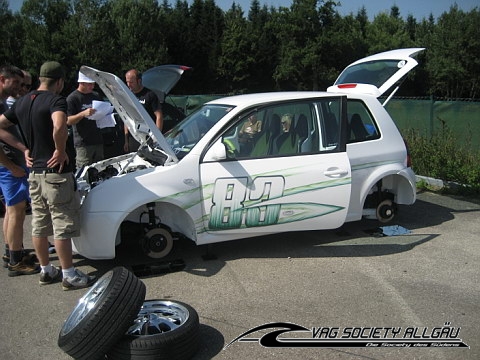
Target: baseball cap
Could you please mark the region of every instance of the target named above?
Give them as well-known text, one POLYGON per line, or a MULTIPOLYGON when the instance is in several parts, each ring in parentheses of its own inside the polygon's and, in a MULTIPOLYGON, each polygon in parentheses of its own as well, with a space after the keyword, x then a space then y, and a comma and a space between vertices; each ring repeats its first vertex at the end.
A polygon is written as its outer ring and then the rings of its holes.
POLYGON ((65 72, 61 64, 55 61, 48 61, 43 64, 40 69, 40 73, 39 76, 42 77, 57 79, 60 78, 65 78, 65 72))
POLYGON ((81 83, 95 83, 95 81, 83 74, 84 73, 79 72, 78 77, 78 82, 81 83))

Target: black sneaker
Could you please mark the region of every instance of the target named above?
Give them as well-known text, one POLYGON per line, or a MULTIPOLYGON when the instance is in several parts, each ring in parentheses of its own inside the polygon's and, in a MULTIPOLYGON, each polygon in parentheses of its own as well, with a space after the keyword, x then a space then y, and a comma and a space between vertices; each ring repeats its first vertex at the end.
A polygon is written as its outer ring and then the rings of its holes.
POLYGON ((25 275, 29 275, 36 274, 40 272, 40 266, 35 264, 28 264, 22 261, 14 265, 8 264, 8 276, 12 277, 16 276, 25 275))
POLYGON ((84 273, 77 269, 75 269, 75 277, 71 278, 64 277, 62 283, 63 290, 69 290, 85 288, 91 286, 96 280, 96 276, 92 276, 84 274, 84 273))
POLYGON ((3 262, 3 266, 4 268, 8 268, 8 265, 10 261, 10 257, 8 255, 4 255, 2 256, 3 262))
POLYGON ((40 278, 39 283, 41 285, 45 285, 53 283, 59 281, 62 277, 62 273, 60 269, 54 266, 51 274, 49 273, 44 273, 43 270, 40 274, 40 278))

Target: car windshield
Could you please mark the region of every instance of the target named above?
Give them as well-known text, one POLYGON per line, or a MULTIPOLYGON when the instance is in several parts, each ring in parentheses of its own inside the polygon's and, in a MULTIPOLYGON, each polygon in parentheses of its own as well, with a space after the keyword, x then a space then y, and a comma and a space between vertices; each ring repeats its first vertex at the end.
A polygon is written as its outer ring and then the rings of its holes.
POLYGON ((214 125, 234 108, 232 106, 218 105, 204 105, 203 107, 190 115, 165 134, 165 137, 168 143, 172 148, 179 159, 183 158, 214 125))
POLYGON ((357 83, 358 84, 369 84, 374 85, 379 88, 400 69, 407 63, 403 60, 382 60, 380 61, 376 60, 351 66, 346 69, 340 76, 336 83, 337 84, 357 83))

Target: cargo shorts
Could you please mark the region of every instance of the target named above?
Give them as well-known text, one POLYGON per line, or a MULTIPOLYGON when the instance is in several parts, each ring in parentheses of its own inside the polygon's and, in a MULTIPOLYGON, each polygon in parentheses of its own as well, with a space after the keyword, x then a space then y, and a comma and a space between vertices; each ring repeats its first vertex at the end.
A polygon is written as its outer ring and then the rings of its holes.
POLYGON ((29 183, 32 211, 32 236, 37 237, 47 237, 52 235, 57 240, 68 239, 80 236, 80 198, 76 186, 76 181, 72 172, 61 174, 55 173, 37 172, 33 169, 28 178, 29 183))

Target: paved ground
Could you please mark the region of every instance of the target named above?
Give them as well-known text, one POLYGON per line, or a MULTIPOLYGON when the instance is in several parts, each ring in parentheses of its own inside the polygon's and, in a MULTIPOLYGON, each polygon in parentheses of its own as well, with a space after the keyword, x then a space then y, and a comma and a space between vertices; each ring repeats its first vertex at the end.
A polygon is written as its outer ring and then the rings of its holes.
MULTIPOLYGON (((217 259, 206 261, 202 258, 207 249, 184 242, 177 243, 171 259, 182 258, 187 264, 183 271, 142 278, 147 287, 147 299, 176 299, 192 305, 199 313, 201 325, 201 347, 195 359, 397 359, 480 359, 480 285, 479 202, 423 192, 414 206, 401 208, 401 213, 394 223, 413 231, 408 235, 385 237, 372 236, 369 231, 378 227, 377 222, 365 221, 352 223, 339 230, 284 234, 218 244, 210 249, 217 259), (471 349, 432 349, 280 348, 265 348, 254 342, 236 342, 224 350, 224 346, 248 330, 271 322, 291 322, 308 328, 337 327, 341 331, 349 327, 420 327, 429 331, 450 321, 452 329, 461 327, 459 336, 471 349)), ((86 290, 63 292, 59 284, 39 287, 37 275, 9 278, 5 271, 0 278, 0 293, 2 325, 0 329, 0 353, 2 359, 62 360, 70 358, 57 347, 57 338, 63 322, 86 290)), ((101 275, 114 266, 122 264, 128 268, 142 260, 126 246, 120 248, 116 261, 94 261, 78 258, 75 263, 80 269, 101 275)), ((266 331, 250 335, 261 337, 266 331)), ((31 247, 28 234, 25 243, 31 247)))

